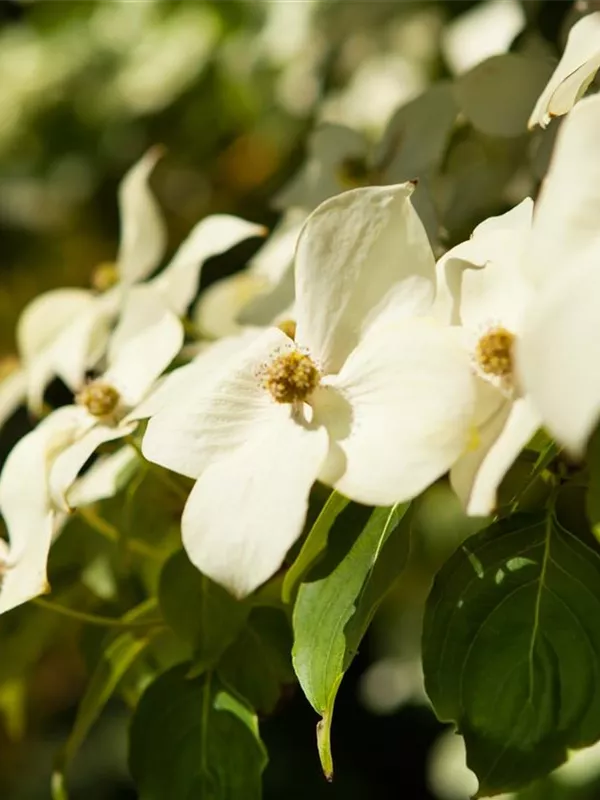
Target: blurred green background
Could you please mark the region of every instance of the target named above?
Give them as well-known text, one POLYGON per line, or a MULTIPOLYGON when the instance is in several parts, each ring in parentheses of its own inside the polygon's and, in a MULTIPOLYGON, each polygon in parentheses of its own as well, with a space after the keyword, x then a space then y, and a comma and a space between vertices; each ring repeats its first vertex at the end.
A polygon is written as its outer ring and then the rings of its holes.
MULTIPOLYGON (((88 286, 94 266, 114 258, 118 241, 117 186, 125 171, 153 144, 162 143, 167 149, 152 182, 167 219, 171 252, 200 217, 216 211, 232 212, 272 227, 279 217, 270 200, 304 162, 308 133, 322 120, 349 124, 376 140, 394 110, 436 80, 453 74, 452 50, 444 36, 455 20, 482 4, 457 0, 426 2, 354 0, 282 0, 271 2, 218 0, 0 1, 0 357, 15 352, 14 326, 24 305, 43 290, 66 285, 88 286)), ((422 500, 416 516, 412 563, 400 589, 389 599, 343 685, 337 704, 333 736, 337 773, 332 787, 320 775, 314 737, 315 715, 296 689, 261 728, 272 758, 265 779, 266 798, 434 798, 457 800, 467 796, 463 786, 426 777, 428 752, 442 729, 422 702, 418 656, 420 613, 432 574, 469 529, 443 484, 432 488, 422 500)), ((86 675, 85 664, 66 631, 55 641, 50 615, 37 608, 21 632, 19 614, 5 622, 0 655, 0 797, 4 800, 48 799, 52 758, 69 729, 86 675), (31 651, 19 676, 11 676, 12 647, 31 651)), ((135 797, 126 770, 127 709, 114 702, 79 755, 73 777, 73 800, 120 800, 135 797)), ((504 47, 551 56, 559 54, 565 23, 574 12, 572 3, 558 0, 498 0, 510 4, 516 24, 504 47)), ((241 267, 259 244, 255 240, 208 267, 203 283, 241 267)), ((535 797, 600 798, 593 786, 572 790, 547 782, 535 797)), ((21 414, 3 434, 4 450, 26 423, 21 414)), ((468 214, 450 233, 467 235, 468 214)), ((494 194, 485 210, 504 210, 494 194)), ((475 49, 488 30, 470 34, 475 49)))

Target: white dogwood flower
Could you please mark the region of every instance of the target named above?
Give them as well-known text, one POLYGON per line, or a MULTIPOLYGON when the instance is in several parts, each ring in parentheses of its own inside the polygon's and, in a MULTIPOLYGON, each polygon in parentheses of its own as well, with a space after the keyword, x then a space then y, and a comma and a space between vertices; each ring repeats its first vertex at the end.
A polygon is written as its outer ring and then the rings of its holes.
POLYGON ((533 234, 524 257, 524 263, 535 284, 536 292, 516 355, 520 382, 533 399, 546 425, 558 441, 574 455, 581 455, 600 415, 600 277, 600 97, 595 95, 580 102, 568 116, 561 127, 548 173, 535 212, 533 234))
POLYGON ((299 238, 295 260, 296 329, 267 328, 213 371, 189 366, 177 389, 181 400, 168 404, 150 419, 142 447, 147 459, 196 479, 182 518, 182 534, 187 553, 199 569, 238 596, 246 595, 274 573, 303 528, 311 486, 319 478, 358 502, 389 505, 413 497, 446 471, 467 445, 472 422, 474 391, 468 355, 451 330, 436 323, 431 316, 434 291, 434 259, 424 229, 410 202, 413 184, 355 189, 326 201, 308 218, 299 238))
POLYGON ((57 289, 39 296, 26 307, 18 323, 17 338, 25 380, 28 405, 37 414, 41 413, 44 392, 49 382, 58 375, 73 392, 81 388, 86 370, 93 368, 104 355, 108 345, 112 355, 118 351, 122 343, 158 320, 163 310, 155 298, 160 298, 163 307, 181 316, 196 295, 201 269, 206 260, 229 249, 250 236, 264 235, 264 228, 233 216, 221 214, 209 216, 198 223, 162 272, 150 281, 143 282, 157 267, 164 253, 166 242, 165 226, 160 211, 148 184, 150 174, 161 154, 160 148, 152 148, 126 175, 119 189, 119 202, 122 229, 116 265, 100 265, 94 276, 95 287, 106 291, 98 293, 82 289, 57 289), (110 328, 118 316, 119 324, 111 337, 110 328))
POLYGON ((537 124, 544 128, 550 123, 551 119, 568 113, 588 88, 600 66, 600 12, 594 12, 580 19, 570 30, 565 49, 560 61, 535 106, 528 123, 529 127, 534 128, 537 124))
POLYGON ((156 380, 181 348, 183 331, 180 321, 172 312, 164 312, 162 319, 152 327, 125 343, 103 376, 85 386, 77 397, 77 404, 60 408, 53 412, 32 431, 20 440, 9 455, 0 475, 0 510, 8 530, 9 544, 0 555, 0 613, 46 591, 46 562, 52 538, 62 522, 61 512, 106 496, 112 487, 117 488, 117 479, 132 455, 128 450, 97 467, 88 480, 74 486, 81 468, 101 444, 123 438, 130 434, 143 416, 142 402, 152 389, 156 380), (73 496, 68 493, 74 487, 73 496))

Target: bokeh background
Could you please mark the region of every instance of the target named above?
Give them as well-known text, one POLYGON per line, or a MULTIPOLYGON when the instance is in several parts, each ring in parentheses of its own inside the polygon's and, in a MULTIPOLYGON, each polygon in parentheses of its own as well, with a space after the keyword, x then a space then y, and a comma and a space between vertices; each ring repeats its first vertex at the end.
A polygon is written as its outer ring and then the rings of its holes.
MULTIPOLYGON (((170 247, 173 251, 195 222, 210 212, 231 212, 273 227, 280 214, 272 200, 305 162, 309 134, 320 121, 346 124, 376 140, 393 112, 438 79, 449 77, 497 51, 536 52, 550 63, 562 50, 565 28, 581 8, 560 0, 519 0, 421 2, 376 0, 114 0, 108 1, 0 0, 0 371, 11 368, 16 320, 25 303, 44 290, 61 286, 88 286, 95 266, 114 258, 118 241, 117 186, 124 173, 152 144, 161 143, 167 150, 153 177, 153 187, 168 220, 170 247)), ((265 797, 271 800, 315 798, 434 798, 460 800, 469 794, 450 752, 460 741, 446 737, 424 702, 418 662, 421 609, 434 571, 470 529, 442 483, 422 498, 413 521, 413 553, 403 582, 385 604, 343 684, 337 703, 333 734, 336 777, 330 786, 319 772, 314 730, 316 717, 298 690, 290 691, 262 728, 271 759, 265 778, 265 797)), ((53 755, 68 732, 86 677, 85 660, 63 632, 57 642, 49 615, 39 608, 23 630, 5 619, 0 654, 0 799, 41 800, 48 798, 53 755)), ((136 798, 126 768, 127 709, 115 701, 98 724, 74 765, 71 800, 123 800, 136 798)), ((555 778, 521 796, 546 800, 600 798, 600 785, 580 777, 555 778)), ((207 266, 202 285, 241 268, 259 245, 253 240, 207 266)), ((1 458, 30 423, 22 410, 0 434, 1 458)), ((478 210, 504 211, 496 195, 476 186, 478 210)), ((473 220, 467 215, 451 227, 450 236, 468 235, 473 220)))

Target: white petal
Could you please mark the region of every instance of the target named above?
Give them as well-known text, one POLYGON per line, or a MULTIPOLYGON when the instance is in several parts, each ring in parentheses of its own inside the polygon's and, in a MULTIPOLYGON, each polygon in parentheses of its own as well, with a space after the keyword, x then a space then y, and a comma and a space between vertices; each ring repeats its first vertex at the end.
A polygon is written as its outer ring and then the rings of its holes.
POLYGON ((450 474, 451 483, 469 515, 474 516, 486 516, 494 511, 496 503, 496 494, 502 480, 518 456, 540 426, 540 418, 528 398, 520 398, 513 402, 505 398, 498 392, 488 418, 479 426, 476 445, 463 455, 453 467, 450 474))
POLYGON ((323 203, 307 220, 298 240, 295 270, 296 285, 297 341, 310 350, 326 373, 338 371, 374 317, 394 296, 397 310, 404 304, 406 314, 422 313, 432 301, 435 270, 434 258, 425 231, 409 200, 414 184, 408 183, 393 186, 360 188, 341 194, 323 203))
POLYGON ((100 457, 81 477, 76 480, 67 493, 68 507, 75 508, 91 504, 114 496, 120 490, 139 461, 139 455, 133 447, 126 445, 110 455, 100 457))
POLYGON ((369 504, 388 505, 414 497, 449 469, 466 447, 471 434, 474 411, 475 389, 468 355, 453 331, 424 320, 409 320, 396 324, 378 327, 353 352, 339 374, 327 380, 327 386, 317 391, 311 403, 315 409, 314 422, 327 426, 332 442, 332 448, 321 478, 352 499, 369 504))
POLYGON ((454 247, 436 264, 437 277, 436 316, 452 324, 460 323, 471 329, 481 329, 500 323, 514 332, 519 330, 523 314, 531 295, 531 288, 522 268, 524 250, 527 244, 530 232, 533 202, 528 198, 503 216, 488 219, 474 230, 471 239, 454 247))
POLYGON ((114 362, 120 352, 127 342, 133 339, 160 321, 167 311, 165 300, 151 282, 135 285, 122 295, 121 305, 118 322, 110 337, 107 353, 107 359, 109 364, 114 362))
POLYGON ((563 55, 548 83, 537 102, 528 123, 531 129, 537 125, 546 127, 553 117, 563 115, 570 111, 589 85, 600 65, 600 12, 595 12, 582 18, 571 28, 563 55))
POLYGON ((48 590, 46 565, 54 527, 54 516, 47 490, 47 475, 49 464, 57 447, 61 447, 72 436, 74 419, 70 409, 60 409, 46 418, 38 427, 21 439, 9 454, 0 476, 0 509, 8 531, 10 546, 5 562, 0 588, 0 614, 48 590))
POLYGON ((18 369, 5 377, 0 383, 0 429, 4 424, 25 401, 27 384, 26 372, 22 369, 18 369))
POLYGON ((517 343, 515 355, 520 384, 536 406, 544 422, 556 439, 575 455, 582 455, 588 438, 600 417, 600 316, 600 271, 595 258, 589 263, 570 266, 570 270, 558 276, 536 299, 529 311, 527 322, 517 343))
POLYGON ((266 413, 247 426, 245 439, 238 447, 227 452, 215 452, 213 461, 202 473, 190 495, 182 516, 182 533, 184 546, 191 560, 201 571, 239 597, 246 596, 272 575, 281 565, 288 550, 301 533, 307 512, 309 492, 317 476, 329 446, 325 429, 310 429, 296 422, 285 407, 272 404, 266 413))
POLYGON ((166 244, 166 231, 164 221, 158 205, 148 185, 150 175, 162 153, 162 149, 154 146, 129 171, 124 178, 119 189, 119 206, 121 218, 121 238, 117 260, 121 281, 126 285, 130 285, 148 276, 157 266, 163 256, 166 244))
POLYGON ((164 310, 161 318, 147 329, 130 339, 126 340, 115 356, 103 379, 118 389, 125 405, 134 408, 150 390, 156 380, 168 366, 180 350, 183 343, 184 333, 182 324, 172 312, 164 310))
POLYGON ((276 354, 293 347, 290 339, 277 329, 268 329, 240 353, 226 362, 224 369, 220 369, 213 379, 202 379, 202 369, 198 370, 199 379, 192 403, 184 397, 178 405, 169 406, 150 419, 142 444, 143 455, 149 460, 195 479, 209 465, 214 455, 238 449, 246 440, 250 431, 264 419, 270 419, 277 405, 262 385, 260 370, 276 354))
POLYGON ((83 432, 78 439, 59 453, 56 457, 50 470, 49 481, 50 492, 54 505, 66 511, 70 510, 67 494, 84 465, 101 444, 124 437, 135 429, 137 423, 123 424, 117 427, 108 426, 91 421, 92 427, 87 432, 83 432))
POLYGON ((36 356, 46 347, 54 341, 60 332, 71 324, 74 317, 85 311, 93 305, 94 298, 91 292, 83 289, 68 288, 49 291, 38 296, 26 306, 19 318, 16 334, 19 352, 25 363, 36 356))
POLYGON ((223 253, 248 238, 265 235, 267 231, 264 227, 230 215, 221 214, 207 217, 197 224, 180 247, 170 263, 152 283, 163 295, 166 303, 171 310, 178 314, 183 314, 197 293, 201 270, 206 260, 213 256, 223 253))
POLYGON ((550 166, 535 208, 531 241, 524 259, 524 267, 530 271, 533 280, 541 286, 559 272, 571 269, 573 264, 592 259, 600 260, 600 234, 598 226, 600 215, 600 135, 600 95, 595 95, 580 102, 562 123, 556 142, 550 166))
POLYGON ((194 321, 198 329, 202 334, 216 339, 238 333, 242 327, 238 320, 241 312, 254 299, 269 291, 271 285, 265 277, 245 271, 227 277, 209 286, 200 296, 193 315, 194 321))

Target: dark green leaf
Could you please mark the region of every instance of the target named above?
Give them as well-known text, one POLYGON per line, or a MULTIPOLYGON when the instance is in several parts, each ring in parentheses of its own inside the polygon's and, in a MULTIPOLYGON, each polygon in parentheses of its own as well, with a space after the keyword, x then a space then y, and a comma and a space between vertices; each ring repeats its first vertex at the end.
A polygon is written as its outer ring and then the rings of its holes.
POLYGON ((353 526, 345 530, 338 526, 329 539, 326 558, 311 571, 306 582, 300 586, 293 614, 294 639, 293 660, 295 671, 309 701, 323 718, 318 727, 318 740, 321 762, 326 776, 331 777, 333 769, 330 748, 330 729, 334 703, 338 688, 379 603, 403 568, 408 552, 408 536, 404 526, 400 526, 409 504, 375 509, 354 505, 353 526))
POLYGON ((133 719, 130 743, 130 769, 141 800, 261 800, 261 775, 266 763, 265 750, 259 738, 255 716, 210 673, 194 679, 188 679, 189 665, 182 664, 165 673, 149 687, 142 697, 133 719))
POLYGON ((162 571, 159 587, 159 601, 164 618, 177 635, 190 646, 190 656, 194 658, 194 670, 210 669, 240 632, 250 611, 250 604, 238 601, 221 587, 202 574, 192 565, 184 551, 179 551, 170 558, 162 571))
POLYGON ((423 640, 423 661, 427 691, 440 719, 454 721, 466 740, 468 765, 478 775, 481 796, 514 790, 551 771, 566 759, 568 749, 590 745, 600 737, 600 556, 549 516, 520 515, 494 525, 465 542, 439 572, 427 604, 423 640))
POLYGON ((258 712, 268 714, 273 710, 281 694, 282 686, 294 682, 294 675, 290 658, 292 643, 292 634, 288 620, 284 613, 272 608, 258 608, 253 610, 240 636, 222 657, 218 670, 224 681, 249 701, 258 712))

